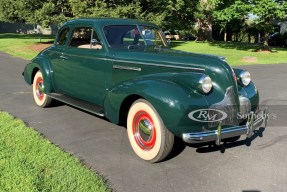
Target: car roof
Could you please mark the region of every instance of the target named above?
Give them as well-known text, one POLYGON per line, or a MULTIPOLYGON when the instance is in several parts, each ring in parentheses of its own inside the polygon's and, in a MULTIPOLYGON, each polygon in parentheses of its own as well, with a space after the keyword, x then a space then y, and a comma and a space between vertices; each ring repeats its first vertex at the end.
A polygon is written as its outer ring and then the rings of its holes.
POLYGON ((98 26, 116 25, 141 25, 156 26, 156 25, 150 22, 133 19, 114 18, 78 18, 80 19, 75 19, 67 21, 64 25, 71 24, 81 24, 85 23, 90 24, 92 23, 98 26))

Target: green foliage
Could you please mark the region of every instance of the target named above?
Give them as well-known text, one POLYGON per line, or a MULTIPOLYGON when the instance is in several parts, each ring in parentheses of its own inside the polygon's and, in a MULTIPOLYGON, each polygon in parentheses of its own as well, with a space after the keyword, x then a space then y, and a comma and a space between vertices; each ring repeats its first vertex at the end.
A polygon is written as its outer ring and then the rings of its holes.
POLYGON ((252 3, 253 5, 251 10, 253 14, 257 16, 257 22, 263 26, 264 26, 268 23, 269 24, 272 20, 276 20, 284 18, 285 15, 284 6, 281 5, 273 0, 253 0, 252 3))
POLYGON ((221 2, 220 0, 199 0, 199 3, 197 5, 197 10, 195 14, 195 18, 201 19, 210 18, 208 17, 213 17, 213 13, 221 2))
POLYGON ((73 17, 77 18, 84 17, 110 17, 131 18, 136 18, 140 17, 141 11, 141 9, 139 5, 139 2, 131 2, 127 4, 125 1, 119 1, 115 2, 113 1, 95 0, 97 1, 88 0, 84 1, 80 0, 69 0, 69 3, 71 7, 73 17))
POLYGON ((159 11, 159 12, 163 11, 165 17, 162 24, 165 28, 183 30, 187 28, 191 28, 194 22, 194 14, 196 10, 196 1, 184 0, 176 0, 174 1, 170 0, 168 1, 163 1, 162 7, 159 11))
POLYGON ((284 7, 280 4, 285 3, 283 4, 287 3, 282 1, 266 0, 252 0, 251 2, 253 6, 251 12, 255 15, 257 16, 256 21, 257 27, 261 29, 263 32, 263 36, 264 46, 268 48, 268 36, 271 31, 272 33, 273 26, 270 22, 274 20, 279 20, 284 18, 286 14, 286 11, 284 7))
POLYGON ((47 0, 43 1, 39 0, 1 0, 0 5, 0 21, 12 22, 17 21, 21 21, 32 24, 39 24, 46 26, 54 23, 61 25, 64 21, 75 18, 88 17, 105 17, 128 18, 141 19, 153 22, 165 29, 170 30, 191 31, 196 22, 198 27, 198 40, 212 40, 212 28, 214 24, 219 28, 226 31, 228 26, 232 26, 232 32, 242 29, 250 13, 257 17, 256 23, 256 27, 265 32, 264 38, 266 39, 267 35, 272 29, 271 21, 285 17, 287 13, 287 0, 57 0, 47 0))
POLYGON ((251 10, 251 6, 245 2, 244 2, 240 0, 236 0, 235 2, 226 7, 225 7, 222 9, 215 10, 213 13, 215 20, 215 22, 219 24, 222 30, 225 29, 227 24, 234 20, 236 20, 238 21, 247 19, 249 11, 251 10))
POLYGON ((151 21, 165 28, 178 29, 190 28, 194 22, 194 18, 193 14, 196 6, 196 1, 182 0, 170 0, 166 1, 162 0, 133 0, 129 1, 125 0, 62 0, 59 1, 53 0, 42 1, 38 0, 21 0, 17 1, 9 0, 2 0, 0 7, 0 20, 9 22, 22 21, 32 24, 39 24, 46 26, 52 23, 56 23, 61 24, 68 19, 84 17, 106 17, 129 18, 142 19, 151 21))
POLYGON ((20 0, 16 1, 12 0, 1 0, 0 9, 1 14, 0 15, 0 20, 3 21, 9 22, 22 21, 31 24, 40 24, 46 26, 52 23, 61 23, 66 20, 70 15, 69 10, 69 6, 65 0, 59 0, 61 1, 53 0, 46 1, 36 0, 20 0))

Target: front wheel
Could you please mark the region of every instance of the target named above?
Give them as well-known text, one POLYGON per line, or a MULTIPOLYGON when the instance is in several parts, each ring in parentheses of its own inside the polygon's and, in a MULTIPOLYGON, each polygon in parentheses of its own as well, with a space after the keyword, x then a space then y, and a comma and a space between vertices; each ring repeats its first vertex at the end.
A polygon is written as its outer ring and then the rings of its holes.
POLYGON ((174 135, 167 129, 165 127, 160 117, 156 111, 150 103, 143 99, 139 99, 133 103, 130 109, 128 114, 127 125, 127 130, 130 143, 135 153, 141 158, 152 163, 158 162, 164 159, 171 151, 173 147, 174 141, 174 135))
POLYGON ((43 76, 40 70, 35 74, 33 82, 33 94, 35 103, 40 107, 44 107, 43 108, 50 106, 53 99, 48 96, 44 93, 44 83, 43 76))

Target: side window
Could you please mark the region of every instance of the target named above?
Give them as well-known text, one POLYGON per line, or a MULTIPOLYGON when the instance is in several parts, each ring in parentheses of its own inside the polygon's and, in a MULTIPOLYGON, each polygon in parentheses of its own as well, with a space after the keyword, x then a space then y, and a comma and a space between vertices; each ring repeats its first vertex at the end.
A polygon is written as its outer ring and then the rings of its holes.
POLYGON ((77 27, 79 28, 75 28, 72 34, 72 38, 70 43, 70 47, 82 48, 91 49, 102 49, 102 46, 100 42, 97 34, 92 28, 88 27, 77 27))
POLYGON ((155 46, 163 45, 162 41, 163 41, 159 32, 159 31, 151 27, 144 26, 140 26, 140 30, 142 31, 142 34, 146 41, 147 45, 157 45, 155 46))
POLYGON ((62 30, 59 35, 57 40, 57 44, 60 45, 64 45, 66 43, 68 36, 69 28, 66 28, 62 30))
POLYGON ((144 41, 141 35, 139 30, 138 30, 137 26, 133 25, 110 25, 112 26, 107 26, 104 28, 104 32, 107 40, 110 46, 115 47, 125 46, 134 45, 144 45, 144 41))
POLYGON ((123 41, 123 45, 137 45, 141 44, 144 45, 144 42, 141 35, 140 34, 140 33, 137 28, 134 28, 127 32, 126 33, 122 41, 123 41))

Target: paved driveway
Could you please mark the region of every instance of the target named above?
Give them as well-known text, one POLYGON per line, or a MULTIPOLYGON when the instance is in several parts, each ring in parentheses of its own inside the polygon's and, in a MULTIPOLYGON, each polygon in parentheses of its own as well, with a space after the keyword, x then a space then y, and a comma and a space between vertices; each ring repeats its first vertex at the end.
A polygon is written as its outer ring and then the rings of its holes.
POLYGON ((246 66, 253 76, 256 84, 261 93, 262 103, 269 105, 276 119, 271 120, 267 130, 260 129, 254 136, 250 147, 244 140, 231 144, 225 145, 226 149, 222 148, 198 146, 188 146, 177 140, 177 146, 168 160, 157 164, 148 164, 138 158, 133 152, 129 144, 125 128, 114 125, 103 119, 77 109, 64 105, 43 109, 36 107, 33 101, 30 87, 24 83, 21 74, 27 61, 9 56, 0 52, 0 109, 9 112, 15 116, 22 119, 54 143, 80 159, 90 167, 104 176, 115 191, 162 191, 166 192, 179 191, 219 191, 223 192, 240 191, 287 191, 287 118, 286 114, 287 108, 287 65, 268 65, 246 66))

